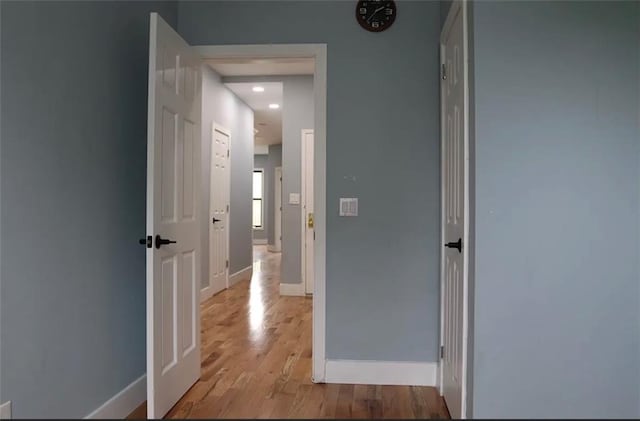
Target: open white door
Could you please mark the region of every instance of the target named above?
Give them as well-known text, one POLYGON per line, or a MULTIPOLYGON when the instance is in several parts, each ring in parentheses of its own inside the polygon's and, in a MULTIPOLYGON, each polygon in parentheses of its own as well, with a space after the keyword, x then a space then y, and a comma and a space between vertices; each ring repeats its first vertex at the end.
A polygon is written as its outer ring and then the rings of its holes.
POLYGON ((147 409, 149 418, 161 418, 200 377, 200 323, 199 310, 200 262, 200 237, 197 212, 200 172, 200 151, 201 87, 200 60, 185 41, 156 13, 152 13, 150 19, 147 190, 147 409))
POLYGON ((465 402, 466 384, 467 301, 468 233, 468 195, 467 184, 468 162, 467 99, 467 58, 465 40, 465 29, 464 6, 462 2, 453 2, 442 33, 441 55, 442 59, 441 99, 442 113, 442 228, 443 245, 442 252, 442 271, 441 292, 442 296, 441 371, 441 390, 452 418, 457 419, 466 416, 465 402))
POLYGON ((302 190, 302 221, 303 225, 302 252, 302 268, 306 294, 312 294, 314 282, 314 242, 315 238, 314 227, 314 185, 313 181, 314 167, 314 130, 306 129, 302 131, 302 161, 301 170, 302 178, 301 182, 302 190))

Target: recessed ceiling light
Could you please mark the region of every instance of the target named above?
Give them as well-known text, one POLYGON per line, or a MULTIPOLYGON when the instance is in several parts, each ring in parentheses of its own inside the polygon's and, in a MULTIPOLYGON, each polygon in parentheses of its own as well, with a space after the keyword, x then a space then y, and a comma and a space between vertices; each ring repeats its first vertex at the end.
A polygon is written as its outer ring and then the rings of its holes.
POLYGON ((280 105, 275 103, 271 103, 273 104, 269 104, 269 108, 272 109, 279 109, 280 107, 280 105))
POLYGON ((255 86, 252 88, 253 92, 264 92, 264 87, 259 86, 255 86))

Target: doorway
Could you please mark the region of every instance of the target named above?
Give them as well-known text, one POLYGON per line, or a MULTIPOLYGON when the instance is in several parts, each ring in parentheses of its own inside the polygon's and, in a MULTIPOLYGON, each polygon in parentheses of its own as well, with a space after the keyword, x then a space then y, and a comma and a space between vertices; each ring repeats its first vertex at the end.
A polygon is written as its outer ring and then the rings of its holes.
MULTIPOLYGON (((314 275, 312 322, 313 326, 312 343, 313 354, 312 377, 314 382, 323 382, 325 378, 325 335, 326 293, 325 286, 326 244, 326 102, 327 48, 325 44, 271 44, 267 45, 249 45, 197 46, 192 48, 204 59, 256 60, 287 58, 314 58, 313 74, 314 136, 313 158, 314 164, 313 175, 314 197, 314 229, 315 233, 314 250, 314 275)), ((290 203, 292 198, 282 192, 282 204, 290 203)), ((283 179, 287 176, 283 171, 283 179)), ((282 238, 284 238, 284 228, 282 238)))
POLYGON ((467 13, 467 2, 455 1, 451 7, 441 35, 441 176, 442 184, 441 241, 441 309, 440 392, 446 403, 452 418, 465 418, 467 414, 467 363, 468 309, 469 215, 469 137, 467 13))
MULTIPOLYGON (((311 380, 321 383, 325 377, 325 241, 326 45, 320 44, 218 46, 190 47, 168 24, 152 12, 150 30, 148 151, 147 222, 147 284, 147 413, 149 418, 161 418, 203 374, 201 366, 200 293, 201 259, 213 259, 211 272, 216 274, 211 283, 219 286, 227 283, 229 248, 205 257, 201 255, 202 236, 209 234, 213 242, 230 235, 229 213, 223 204, 231 189, 211 189, 212 197, 224 197, 209 204, 212 210, 211 225, 220 224, 206 234, 197 228, 207 212, 199 212, 201 146, 197 136, 201 127, 201 63, 204 58, 223 57, 247 58, 310 57, 314 58, 314 168, 312 180, 315 200, 314 225, 315 230, 313 303, 311 340, 312 356, 309 360, 311 380)), ((214 139, 221 144, 218 157, 223 154, 223 145, 230 146, 231 133, 227 130, 213 130, 214 139)), ((221 169, 218 178, 225 178, 221 169)))

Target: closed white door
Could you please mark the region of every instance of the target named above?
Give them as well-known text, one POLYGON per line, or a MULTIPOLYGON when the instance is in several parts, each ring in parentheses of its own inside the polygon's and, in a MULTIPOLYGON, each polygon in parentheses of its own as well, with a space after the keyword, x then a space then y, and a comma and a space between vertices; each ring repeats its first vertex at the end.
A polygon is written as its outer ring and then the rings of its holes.
POLYGON ((274 251, 281 252, 282 231, 281 226, 282 228, 282 167, 275 167, 275 190, 274 194, 275 208, 275 216, 274 233, 275 239, 274 243, 275 249, 274 251))
POLYGON ((463 360, 465 306, 464 302, 466 245, 463 240, 465 236, 465 161, 466 157, 465 144, 465 77, 463 65, 463 13, 461 7, 452 7, 452 23, 449 27, 445 26, 442 43, 443 71, 441 84, 443 112, 442 136, 443 224, 443 269, 442 292, 443 296, 442 375, 442 391, 452 418, 461 418, 463 411, 463 360))
POLYGON ((314 197, 313 180, 314 138, 313 130, 303 130, 302 137, 302 180, 303 200, 302 204, 303 214, 303 269, 306 294, 313 294, 314 276, 314 197))
POLYGON ((200 285, 200 236, 197 211, 200 167, 200 129, 201 79, 199 58, 174 30, 155 13, 151 13, 150 22, 148 128, 147 232, 150 237, 147 252, 147 405, 149 418, 161 418, 200 377, 199 289, 200 285))
POLYGON ((230 193, 229 184, 229 165, 230 159, 229 155, 230 135, 229 131, 214 124, 212 130, 210 185, 209 246, 209 257, 210 285, 214 294, 228 287, 228 229, 230 193))

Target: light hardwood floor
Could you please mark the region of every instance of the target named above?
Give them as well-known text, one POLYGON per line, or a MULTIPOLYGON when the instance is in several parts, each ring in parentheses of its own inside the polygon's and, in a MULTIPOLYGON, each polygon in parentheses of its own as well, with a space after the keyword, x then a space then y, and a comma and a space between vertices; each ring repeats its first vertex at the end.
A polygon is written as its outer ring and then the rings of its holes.
MULTIPOLYGON (((245 280, 203 302, 201 306, 202 328, 202 377, 169 412, 166 418, 439 418, 449 418, 445 404, 435 388, 427 387, 315 384, 311 383, 311 319, 312 299, 303 297, 280 297, 279 292, 280 253, 269 253, 265 246, 254 246, 253 280, 245 280)), ((128 418, 145 418, 147 409, 143 405, 131 414, 128 418)))

